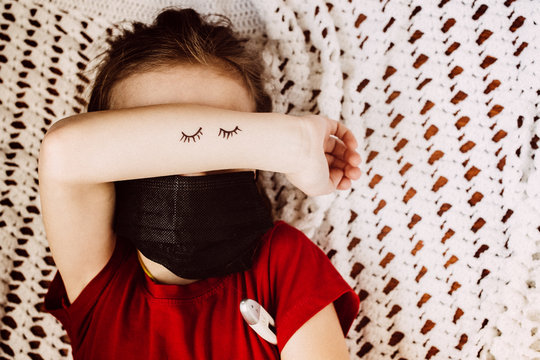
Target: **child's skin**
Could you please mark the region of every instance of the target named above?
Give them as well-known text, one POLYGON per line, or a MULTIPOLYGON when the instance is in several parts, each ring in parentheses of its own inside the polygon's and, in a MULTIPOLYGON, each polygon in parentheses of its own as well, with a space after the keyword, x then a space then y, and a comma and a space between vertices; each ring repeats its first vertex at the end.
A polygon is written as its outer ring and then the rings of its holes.
MULTIPOLYGON (((133 75, 120 81, 113 87, 110 111, 81 114, 59 121, 52 126, 42 142, 39 160, 39 181, 43 220, 52 253, 65 285, 69 300, 73 302, 84 288, 108 262, 115 247, 115 237, 112 227, 114 208, 114 181, 176 174, 201 175, 210 172, 241 171, 257 169, 284 173, 291 183, 309 195, 320 195, 351 188, 351 181, 359 178, 360 155, 354 150, 358 145, 352 133, 343 125, 320 116, 295 117, 276 113, 255 113, 255 102, 241 81, 213 66, 179 64, 133 75), (218 136, 219 129, 232 130, 238 126, 242 131, 227 138, 218 136), (181 141, 182 136, 195 134, 200 127, 203 133, 189 142, 181 141)), ((333 305, 329 305, 303 325, 286 344, 281 354, 283 359, 348 359, 347 347, 333 305)), ((183 285, 197 280, 181 279, 161 265, 146 258, 139 252, 147 268, 160 283, 183 285)))

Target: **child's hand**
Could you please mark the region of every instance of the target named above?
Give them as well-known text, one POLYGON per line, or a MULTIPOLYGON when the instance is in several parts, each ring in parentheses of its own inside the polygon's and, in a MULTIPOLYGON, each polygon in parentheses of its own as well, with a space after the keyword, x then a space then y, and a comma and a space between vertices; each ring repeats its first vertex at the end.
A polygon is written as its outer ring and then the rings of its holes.
POLYGON ((359 146, 356 138, 348 128, 337 121, 316 115, 308 115, 300 118, 304 123, 309 135, 306 140, 308 148, 302 167, 297 172, 285 174, 290 182, 309 196, 326 195, 336 190, 345 190, 351 188, 351 181, 359 178, 361 173, 358 166, 361 160, 360 156, 355 149, 359 146))

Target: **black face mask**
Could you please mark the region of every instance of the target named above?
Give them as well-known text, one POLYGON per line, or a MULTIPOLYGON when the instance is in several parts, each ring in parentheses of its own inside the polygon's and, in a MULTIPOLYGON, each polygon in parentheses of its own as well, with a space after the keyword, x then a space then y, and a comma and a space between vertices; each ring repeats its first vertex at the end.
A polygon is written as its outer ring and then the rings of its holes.
POLYGON ((169 176, 120 181, 115 183, 116 201, 114 228, 117 235, 127 238, 144 256, 164 266, 178 276, 189 279, 197 279, 220 276, 249 269, 252 264, 255 252, 263 234, 273 226, 271 211, 266 205, 258 190, 252 171, 244 171, 202 176, 169 176))

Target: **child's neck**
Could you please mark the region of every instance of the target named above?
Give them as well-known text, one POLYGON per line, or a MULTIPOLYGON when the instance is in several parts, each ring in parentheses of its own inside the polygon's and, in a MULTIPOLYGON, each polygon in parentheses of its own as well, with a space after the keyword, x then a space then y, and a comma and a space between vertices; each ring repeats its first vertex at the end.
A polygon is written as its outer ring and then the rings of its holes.
POLYGON ((152 280, 158 283, 165 284, 183 285, 187 285, 198 281, 198 279, 186 279, 178 276, 173 273, 162 265, 155 262, 145 257, 141 252, 137 250, 140 262, 143 269, 152 280))

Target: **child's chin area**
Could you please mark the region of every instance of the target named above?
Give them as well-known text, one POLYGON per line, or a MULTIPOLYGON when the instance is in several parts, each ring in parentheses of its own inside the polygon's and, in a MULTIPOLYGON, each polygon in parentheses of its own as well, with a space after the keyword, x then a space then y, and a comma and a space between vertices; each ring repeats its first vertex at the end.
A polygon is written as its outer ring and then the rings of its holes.
POLYGON ((162 265, 155 262, 147 258, 138 250, 137 250, 139 257, 139 261, 141 261, 141 267, 153 281, 162 284, 187 285, 198 281, 198 279, 186 279, 178 276, 173 273, 162 265))
POLYGON ((223 70, 210 65, 190 64, 179 64, 175 65, 157 67, 156 70, 136 73, 117 82, 112 88, 110 98, 110 110, 159 104, 182 103, 188 103, 215 107, 238 111, 254 112, 256 108, 255 101, 241 79, 224 74, 223 70))

